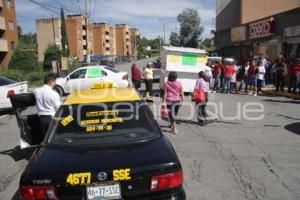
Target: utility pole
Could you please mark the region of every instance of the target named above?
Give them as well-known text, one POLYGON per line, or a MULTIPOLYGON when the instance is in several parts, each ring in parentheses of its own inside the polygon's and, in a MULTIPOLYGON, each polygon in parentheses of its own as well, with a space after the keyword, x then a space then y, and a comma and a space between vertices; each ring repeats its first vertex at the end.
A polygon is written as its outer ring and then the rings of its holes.
POLYGON ((163 22, 163 32, 164 36, 163 41, 163 45, 165 45, 165 35, 166 37, 165 32, 165 22, 163 22))
POLYGON ((54 20, 53 15, 51 15, 52 19, 51 17, 52 21, 51 19, 52 23, 53 37, 53 41, 54 45, 56 45, 56 41, 55 40, 56 36, 55 35, 55 31, 54 20))
POLYGON ((85 0, 85 7, 84 16, 85 24, 86 40, 86 49, 85 62, 89 62, 88 56, 89 54, 89 39, 88 41, 89 37, 88 24, 88 9, 87 11, 88 5, 88 0, 85 0))

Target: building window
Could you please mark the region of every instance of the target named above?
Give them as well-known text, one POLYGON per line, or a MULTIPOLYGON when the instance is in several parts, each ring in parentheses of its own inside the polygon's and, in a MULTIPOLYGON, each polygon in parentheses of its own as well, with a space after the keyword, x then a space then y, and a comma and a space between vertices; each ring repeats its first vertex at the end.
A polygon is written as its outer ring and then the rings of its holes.
POLYGON ((11 43, 11 49, 14 50, 15 50, 16 46, 16 44, 13 40, 11 43))
POLYGON ((9 11, 11 8, 11 0, 6 0, 6 7, 9 11))
POLYGON ((12 21, 8 21, 8 30, 13 31, 14 31, 14 22, 12 21))

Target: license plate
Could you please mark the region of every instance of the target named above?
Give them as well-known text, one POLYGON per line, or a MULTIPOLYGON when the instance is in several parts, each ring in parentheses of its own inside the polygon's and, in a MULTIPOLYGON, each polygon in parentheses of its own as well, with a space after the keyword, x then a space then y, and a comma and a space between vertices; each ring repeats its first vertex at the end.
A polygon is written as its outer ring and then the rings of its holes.
POLYGON ((90 200, 110 200, 121 199, 121 195, 120 184, 118 183, 114 183, 112 184, 107 184, 99 185, 87 186, 87 199, 90 200))

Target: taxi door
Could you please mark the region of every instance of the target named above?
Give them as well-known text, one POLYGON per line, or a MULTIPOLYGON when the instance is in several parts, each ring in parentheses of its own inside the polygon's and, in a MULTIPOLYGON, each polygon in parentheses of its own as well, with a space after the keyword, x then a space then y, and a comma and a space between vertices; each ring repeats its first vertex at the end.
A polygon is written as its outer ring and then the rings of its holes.
POLYGON ((79 69, 75 71, 68 76, 66 81, 66 85, 65 90, 66 88, 66 93, 70 93, 76 90, 84 89, 85 87, 85 80, 87 69, 85 68, 81 69, 79 69))
POLYGON ((42 137, 41 130, 40 122, 36 107, 35 108, 36 102, 36 101, 35 97, 33 93, 24 93, 22 94, 17 94, 10 97, 10 100, 17 120, 18 126, 20 129, 20 147, 21 149, 32 146, 33 145, 37 145, 41 143, 43 139, 42 137))

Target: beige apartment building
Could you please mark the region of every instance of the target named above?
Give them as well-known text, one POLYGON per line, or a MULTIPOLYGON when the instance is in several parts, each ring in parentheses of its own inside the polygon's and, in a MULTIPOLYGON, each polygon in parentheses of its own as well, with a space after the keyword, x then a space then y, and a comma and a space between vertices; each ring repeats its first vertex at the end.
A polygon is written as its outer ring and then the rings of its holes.
POLYGON ((0 0, 0 69, 2 70, 7 68, 8 64, 13 52, 16 47, 18 40, 18 31, 16 18, 15 5, 15 0, 0 0))
POLYGON ((119 24, 115 26, 116 38, 116 55, 119 56, 130 56, 131 54, 131 45, 129 27, 127 24, 119 24))
MULTIPOLYGON (((90 24, 88 33, 86 33, 85 22, 83 15, 68 15, 66 19, 66 25, 68 40, 70 56, 74 57, 78 57, 79 59, 83 60, 84 56, 87 55, 88 50, 92 52, 92 42, 88 45, 87 40, 87 36, 89 41, 92 41, 93 38, 92 31, 89 31, 93 28, 90 24)), ((36 28, 38 47, 38 55, 39 61, 44 61, 44 53, 47 48, 50 44, 57 44, 61 49, 61 19, 57 18, 51 19, 40 19, 36 20, 36 28)))
MULTIPOLYGON (((83 15, 68 15, 66 19, 66 24, 68 39, 70 54, 73 57, 77 57, 82 61, 87 53, 94 55, 100 55, 123 56, 136 56, 137 54, 136 45, 137 47, 136 40, 140 33, 139 33, 138 29, 129 29, 129 26, 125 24, 112 26, 106 23, 89 23, 88 29, 88 33, 86 33, 85 21, 83 15)), ((54 19, 44 19, 36 20, 36 26, 38 46, 38 57, 41 62, 44 58, 44 52, 49 44, 55 44, 61 47, 61 32, 60 34, 61 21, 59 17, 54 19)))

